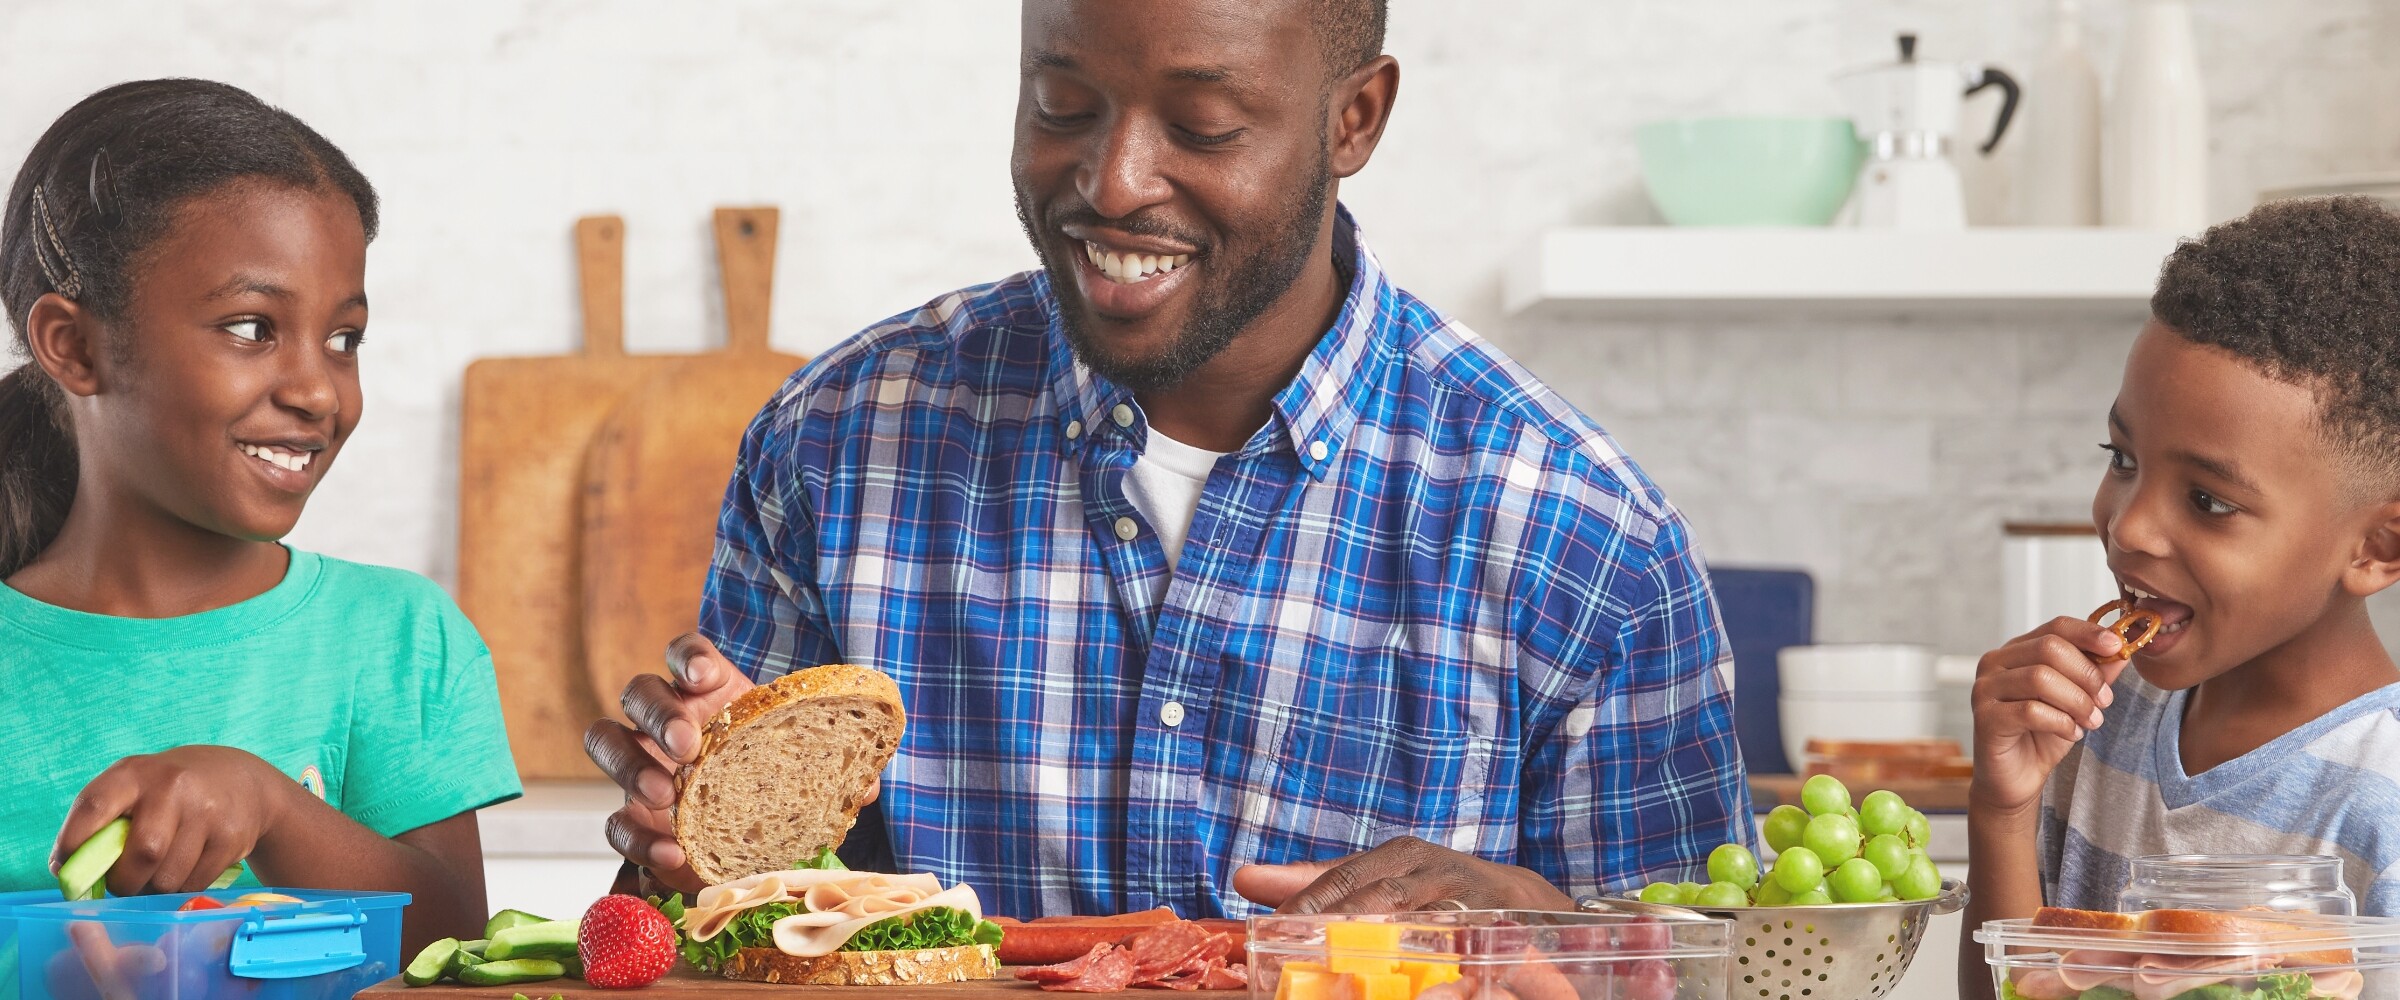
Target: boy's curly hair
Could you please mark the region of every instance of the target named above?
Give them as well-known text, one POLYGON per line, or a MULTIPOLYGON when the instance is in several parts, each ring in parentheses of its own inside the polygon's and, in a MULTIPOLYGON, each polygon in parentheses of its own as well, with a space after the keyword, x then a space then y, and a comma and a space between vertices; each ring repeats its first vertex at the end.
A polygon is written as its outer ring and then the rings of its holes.
POLYGON ((2150 307, 2155 319, 2190 341, 2223 349, 2252 364, 2269 377, 2313 390, 2319 401, 2324 439, 2371 479, 2361 485, 2381 494, 2400 488, 2400 215, 2368 198, 2349 196, 2273 202, 2183 243, 2166 260, 2150 307))

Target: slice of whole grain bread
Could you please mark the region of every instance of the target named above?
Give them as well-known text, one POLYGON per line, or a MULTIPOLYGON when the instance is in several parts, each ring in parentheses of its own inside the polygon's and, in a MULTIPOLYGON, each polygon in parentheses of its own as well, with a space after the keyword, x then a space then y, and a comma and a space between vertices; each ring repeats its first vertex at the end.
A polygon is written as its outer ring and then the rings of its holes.
POLYGON ((720 972, 727 978, 779 984, 845 986, 871 986, 948 983, 992 979, 999 967, 991 947, 973 945, 960 947, 901 951, 837 952, 811 959, 786 954, 773 948, 744 948, 735 953, 720 972))
POLYGON ((899 690, 889 676, 865 667, 837 663, 796 671, 744 694, 704 726, 700 752, 677 776, 676 837, 697 877, 712 885, 763 872, 790 868, 842 842, 863 805, 874 798, 882 772, 896 752, 906 723, 899 690))

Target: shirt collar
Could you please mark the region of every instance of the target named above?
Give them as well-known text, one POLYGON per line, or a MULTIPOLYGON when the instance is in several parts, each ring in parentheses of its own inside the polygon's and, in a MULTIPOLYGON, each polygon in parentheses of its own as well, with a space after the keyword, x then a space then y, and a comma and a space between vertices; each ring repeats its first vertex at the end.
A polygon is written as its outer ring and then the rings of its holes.
MULTIPOLYGON (((1376 367, 1389 353, 1380 348, 1395 314, 1394 290, 1348 209, 1337 204, 1334 249, 1349 256, 1349 285, 1340 310, 1295 377, 1273 400, 1274 418, 1239 453, 1250 454, 1281 446, 1291 448, 1302 467, 1320 480, 1329 475, 1374 390, 1376 367)), ((1141 420, 1133 394, 1089 370, 1074 358, 1046 272, 1035 272, 1048 320, 1049 367, 1066 448, 1073 454, 1106 429, 1131 429, 1119 416, 1141 420)))

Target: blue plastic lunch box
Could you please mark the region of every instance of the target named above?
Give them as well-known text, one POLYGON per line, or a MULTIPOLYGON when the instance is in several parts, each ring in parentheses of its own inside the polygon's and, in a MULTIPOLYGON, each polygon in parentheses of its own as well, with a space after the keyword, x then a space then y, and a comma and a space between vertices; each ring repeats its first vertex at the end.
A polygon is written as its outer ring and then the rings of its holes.
POLYGON ((271 1000, 329 1000, 342 999, 398 973, 402 909, 411 900, 408 894, 272 888, 114 898, 67 904, 54 892, 0 895, 0 948, 15 965, 8 983, 23 1000, 201 1000, 208 997, 271 1000), (201 894, 227 902, 248 892, 274 892, 298 898, 304 902, 196 910, 178 908, 201 894))

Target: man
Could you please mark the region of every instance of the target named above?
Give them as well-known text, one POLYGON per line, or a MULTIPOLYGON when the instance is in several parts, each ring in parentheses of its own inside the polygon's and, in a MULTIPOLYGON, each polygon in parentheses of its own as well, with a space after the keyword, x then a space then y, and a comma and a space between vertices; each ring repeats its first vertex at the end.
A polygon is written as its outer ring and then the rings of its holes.
POLYGON ((624 696, 639 733, 604 721, 587 738, 593 757, 629 791, 609 830, 613 845, 671 886, 692 887, 666 824, 669 762, 690 759, 700 722, 754 681, 825 661, 869 663, 895 675, 911 722, 880 796, 843 849, 864 863, 972 883, 995 912, 1021 916, 1172 908, 1189 917, 1230 914, 1250 901, 1291 910, 1572 905, 1570 895, 1690 874, 1716 843, 1751 838, 1714 605, 1679 516, 1597 427, 1500 354, 1391 284, 1334 192, 1369 161, 1397 96, 1398 66, 1382 54, 1382 0, 1191 0, 1179 4, 1025 0, 1014 178, 1019 210, 1043 270, 951 294, 869 330, 804 368, 751 427, 730 489, 698 635, 669 650, 675 678, 641 677, 624 696))

